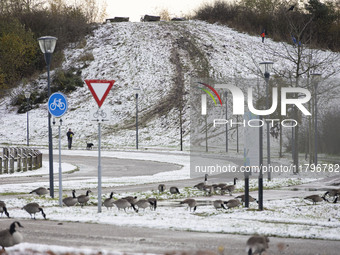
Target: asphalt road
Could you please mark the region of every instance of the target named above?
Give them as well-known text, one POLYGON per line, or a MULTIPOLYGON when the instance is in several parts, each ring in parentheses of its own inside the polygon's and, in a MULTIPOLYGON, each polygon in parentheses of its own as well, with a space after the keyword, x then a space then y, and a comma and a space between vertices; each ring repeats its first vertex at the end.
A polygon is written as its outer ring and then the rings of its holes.
MULTIPOLYGON (((168 230, 148 228, 130 227, 84 223, 64 222, 60 222, 45 220, 19 220, 24 227, 21 231, 25 237, 25 242, 81 248, 93 248, 126 252, 139 253, 158 253, 183 252, 208 251, 217 252, 219 246, 223 246, 225 250, 224 254, 237 255, 246 254, 245 249, 245 244, 249 236, 235 235, 216 233, 188 232, 184 231, 168 230)), ((267 254, 290 254, 309 255, 313 254, 324 255, 338 255, 340 242, 334 241, 293 239, 270 237, 270 248, 267 254), (280 253, 279 246, 285 247, 284 253, 280 253)), ((0 224, 1 230, 13 221, 9 219, 1 219, 0 224)))
MULTIPOLYGON (((59 222, 47 220, 32 220, 26 219, 20 221, 25 227, 22 231, 25 236, 25 242, 52 245, 59 245, 71 247, 81 247, 100 248, 117 251, 139 253, 163 253, 175 251, 181 251, 194 252, 200 250, 206 250, 217 252, 217 247, 222 246, 226 248, 224 254, 245 254, 245 244, 249 236, 225 234, 221 233, 209 233, 156 229, 152 228, 126 227, 110 225, 70 222, 59 222)), ((270 248, 267 254, 290 254, 309 255, 313 254, 324 255, 334 255, 339 254, 340 242, 336 241, 315 240, 284 238, 270 237, 270 248), (285 253, 279 253, 278 246, 286 247, 285 253)), ((103 172, 109 176, 124 176, 145 175, 154 174, 161 171, 178 170, 180 166, 170 164, 140 160, 129 160, 109 158, 102 158, 102 164, 103 172)), ((63 162, 71 163, 78 166, 81 170, 62 177, 73 179, 97 176, 97 157, 70 156, 63 156, 63 162)), ((146 190, 155 189, 154 184, 148 185, 128 186, 120 187, 120 191, 146 190)), ((4 181, 13 183, 28 182, 32 182, 32 178, 26 177, 5 178, 4 181)), ((169 182, 169 184, 177 183, 180 187, 188 186, 197 183, 201 179, 194 179, 176 182, 169 182)), ((8 228, 13 219, 0 218, 0 229, 8 228)), ((38 181, 45 181, 49 179, 46 175, 34 178, 38 181)))

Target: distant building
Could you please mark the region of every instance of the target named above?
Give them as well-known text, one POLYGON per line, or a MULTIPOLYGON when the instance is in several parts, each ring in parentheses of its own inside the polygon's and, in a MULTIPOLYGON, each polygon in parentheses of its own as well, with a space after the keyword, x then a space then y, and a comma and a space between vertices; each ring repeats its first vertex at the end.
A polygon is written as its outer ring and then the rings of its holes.
POLYGON ((140 19, 142 20, 140 21, 145 22, 160 21, 160 16, 155 16, 147 15, 143 15, 145 16, 140 19))
POLYGON ((116 18, 112 18, 106 19, 106 23, 113 22, 127 22, 129 21, 129 17, 114 17, 116 18))
POLYGON ((172 21, 184 21, 187 19, 183 18, 175 17, 170 20, 172 21))

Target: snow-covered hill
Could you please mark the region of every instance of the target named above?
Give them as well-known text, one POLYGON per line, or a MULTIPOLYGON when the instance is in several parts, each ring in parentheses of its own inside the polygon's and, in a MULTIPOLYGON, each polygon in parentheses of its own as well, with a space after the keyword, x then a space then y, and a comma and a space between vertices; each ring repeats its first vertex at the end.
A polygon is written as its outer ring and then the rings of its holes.
MULTIPOLYGON (((260 38, 237 32, 225 26, 197 21, 187 21, 185 22, 131 23, 112 23, 100 25, 86 40, 86 46, 79 48, 70 48, 65 51, 65 59, 62 68, 67 69, 71 68, 82 69, 82 79, 103 79, 116 81, 103 106, 111 111, 112 121, 102 125, 102 146, 109 148, 134 147, 135 143, 135 96, 133 88, 139 87, 141 89, 139 97, 139 147, 159 146, 179 149, 180 129, 179 113, 180 95, 184 94, 183 122, 184 144, 189 145, 190 121, 189 90, 191 81, 197 77, 202 78, 208 77, 218 80, 241 78, 258 79, 263 85, 258 68, 258 63, 265 60, 275 61, 274 67, 277 72, 293 69, 293 64, 280 56, 288 49, 295 50, 292 46, 267 40, 263 44, 260 38), (84 62, 82 56, 91 53, 95 59, 84 62), (279 53, 273 56, 273 52, 279 53)), ((63 116, 62 145, 66 147, 66 130, 71 127, 75 134, 74 146, 84 149, 88 141, 96 144, 98 127, 96 123, 89 120, 89 111, 97 106, 86 84, 82 87, 67 95, 70 110, 63 116)), ((9 105, 10 97, 0 102, 0 144, 26 144, 26 114, 16 114, 17 110, 9 105)), ((30 144, 38 146, 47 145, 47 105, 43 104, 38 108, 30 111, 30 144)), ((15 94, 27 89, 38 89, 42 86, 46 86, 46 73, 40 77, 36 85, 31 84, 16 89, 15 94)), ((332 63, 332 70, 321 66, 324 75, 340 68, 340 62, 332 63)), ((57 128, 53 127, 54 146, 57 146, 57 128)), ((318 54, 327 54, 326 51, 318 54)))

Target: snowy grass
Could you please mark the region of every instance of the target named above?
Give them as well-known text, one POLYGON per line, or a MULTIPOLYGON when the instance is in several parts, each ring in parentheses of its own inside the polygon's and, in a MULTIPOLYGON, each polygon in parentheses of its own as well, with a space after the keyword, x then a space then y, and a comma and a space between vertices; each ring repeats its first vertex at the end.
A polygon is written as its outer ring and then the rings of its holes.
MULTIPOLYGON (((156 211, 146 210, 141 210, 137 213, 131 210, 126 213, 117 209, 107 210, 103 205, 102 212, 98 213, 96 194, 91 194, 89 204, 83 208, 79 206, 71 207, 59 207, 57 198, 27 196, 28 192, 39 186, 48 186, 47 182, 33 183, 0 185, 0 193, 13 193, 16 198, 4 199, 12 218, 29 218, 28 214, 21 209, 26 203, 35 202, 41 205, 47 215, 48 220, 65 221, 76 221, 103 224, 123 225, 165 229, 173 229, 185 231, 196 231, 220 233, 245 234, 263 234, 284 237, 313 238, 323 239, 340 240, 337 232, 340 222, 339 204, 333 204, 324 202, 317 205, 310 205, 301 198, 293 198, 277 200, 265 201, 264 206, 264 211, 258 211, 256 203, 251 204, 249 208, 240 207, 232 209, 216 211, 211 202, 216 199, 229 200, 233 196, 216 194, 207 197, 203 192, 191 187, 180 188, 181 194, 172 195, 168 191, 160 193, 154 190, 113 194, 116 199, 126 196, 135 196, 139 199, 153 197, 157 198, 159 206, 156 211), (199 204, 196 212, 191 212, 187 210, 186 206, 180 205, 180 201, 188 197, 195 197, 199 204), (14 194, 19 187, 22 193, 14 194), (154 224, 149 224, 150 220, 154 224)), ((115 187, 125 185, 137 185, 152 183, 156 183, 189 178, 189 156, 186 152, 182 155, 176 153, 160 154, 154 153, 124 152, 114 152, 114 157, 157 161, 183 165, 180 170, 164 172, 148 176, 140 176, 113 178, 103 178, 103 187, 115 187)), ((317 179, 291 178, 277 178, 270 181, 263 179, 265 189, 275 189, 292 186, 315 181, 317 179)), ((64 196, 72 189, 97 189, 97 178, 63 182, 64 196)), ((97 152, 89 151, 69 151, 73 155, 94 156, 97 152)), ((257 179, 250 179, 250 191, 257 191, 257 179)), ((240 180, 236 185, 235 193, 244 191, 244 183, 240 180)), ((47 164, 43 164, 43 168, 36 171, 40 174, 47 174, 47 164)), ((66 164, 63 169, 67 171, 76 167, 66 164)), ((109 156, 113 153, 104 151, 102 155, 109 156)), ((110 194, 103 194, 103 201, 110 194)), ((24 175, 27 173, 16 173, 16 175, 24 175)), ((37 213, 37 218, 43 217, 37 213)))

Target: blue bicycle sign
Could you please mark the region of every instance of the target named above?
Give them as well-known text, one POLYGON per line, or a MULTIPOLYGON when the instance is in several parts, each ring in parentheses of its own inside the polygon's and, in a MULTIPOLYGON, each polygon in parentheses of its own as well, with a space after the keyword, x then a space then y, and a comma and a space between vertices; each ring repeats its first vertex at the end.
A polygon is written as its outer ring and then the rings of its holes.
POLYGON ((55 92, 57 93, 53 93, 49 98, 48 103, 48 109, 52 116, 53 115, 55 117, 60 117, 66 113, 68 106, 66 97, 61 93, 59 92, 55 92))

